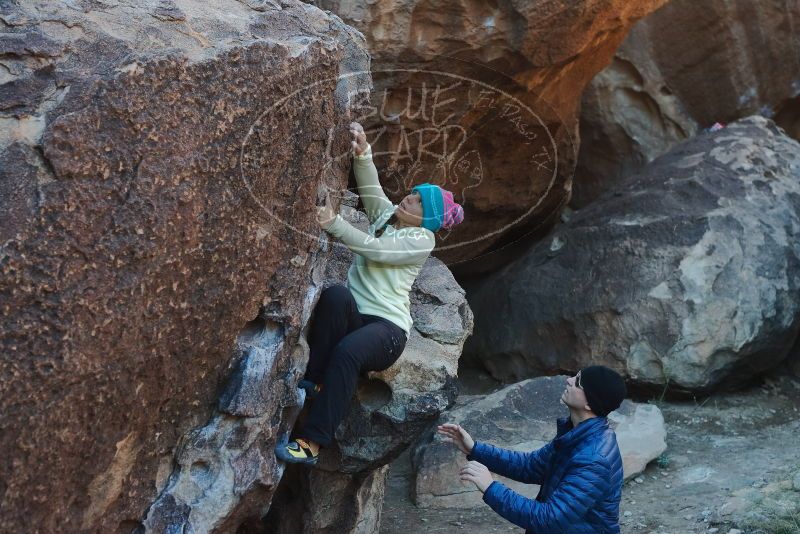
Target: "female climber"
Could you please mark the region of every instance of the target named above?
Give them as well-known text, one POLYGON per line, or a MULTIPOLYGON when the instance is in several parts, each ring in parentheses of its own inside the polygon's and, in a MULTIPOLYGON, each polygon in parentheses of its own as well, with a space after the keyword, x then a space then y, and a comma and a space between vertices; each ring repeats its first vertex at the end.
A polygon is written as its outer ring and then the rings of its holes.
POLYGON ((320 447, 329 446, 354 394, 360 371, 384 371, 399 358, 405 346, 412 324, 409 295, 414 281, 435 245, 434 232, 452 227, 461 222, 464 216, 462 207, 454 201, 452 193, 432 184, 420 184, 394 206, 382 190, 362 125, 354 122, 349 126, 353 137, 354 170, 359 194, 371 224, 366 233, 355 228, 334 212, 328 201, 317 211, 318 224, 356 254, 348 273, 348 287, 337 285, 324 289, 316 306, 309 334, 310 356, 304 379, 299 384, 314 401, 303 425, 295 431, 296 439, 276 446, 276 456, 287 463, 316 464, 320 447))

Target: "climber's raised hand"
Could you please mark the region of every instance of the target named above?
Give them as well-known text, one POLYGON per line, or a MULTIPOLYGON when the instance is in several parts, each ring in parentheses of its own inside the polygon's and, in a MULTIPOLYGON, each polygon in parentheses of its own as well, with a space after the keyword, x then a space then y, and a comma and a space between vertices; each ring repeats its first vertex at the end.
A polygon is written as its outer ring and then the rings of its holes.
POLYGON ((445 441, 452 443, 465 454, 469 454, 471 453, 475 443, 467 431, 463 429, 460 425, 448 423, 437 426, 438 433, 443 436, 445 441))
POLYGON ((365 133, 363 128, 358 122, 352 122, 350 125, 350 131, 353 136, 353 139, 351 143, 353 151, 356 156, 360 156, 366 151, 369 146, 367 142, 365 133))
POLYGON ((327 229, 336 217, 336 213, 334 212, 333 208, 329 194, 326 194, 325 199, 324 205, 317 207, 317 221, 322 229, 327 229))

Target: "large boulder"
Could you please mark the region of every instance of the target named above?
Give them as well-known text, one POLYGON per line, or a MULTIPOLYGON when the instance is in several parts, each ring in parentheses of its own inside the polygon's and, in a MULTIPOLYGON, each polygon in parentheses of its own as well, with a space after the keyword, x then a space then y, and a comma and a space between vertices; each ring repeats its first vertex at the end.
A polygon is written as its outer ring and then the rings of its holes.
MULTIPOLYGON (((451 422, 462 425, 475 439, 508 449, 528 452, 540 448, 556 436, 556 419, 568 415, 568 409, 559 401, 566 386, 566 376, 536 378, 511 385, 489 395, 460 397, 456 408, 443 414, 440 423, 451 422)), ((473 484, 460 482, 458 472, 466 463, 466 456, 436 434, 430 434, 414 450, 414 500, 418 506, 428 508, 471 508, 482 505, 482 495, 473 484)), ((610 424, 615 431, 623 462, 624 477, 628 479, 643 471, 647 464, 666 450, 664 419, 656 405, 640 404, 625 400, 619 410, 609 414, 610 424)), ((519 493, 534 499, 540 487, 536 485, 519 483, 500 476, 495 477, 519 493)))
POLYGON ((331 10, 364 33, 373 57, 374 92, 370 101, 364 98, 360 116, 375 147, 376 159, 393 197, 398 200, 414 183, 432 181, 454 191, 458 201, 465 203, 467 219, 443 239, 437 255, 447 263, 470 259, 535 228, 551 224, 569 197, 577 147, 577 117, 581 93, 592 78, 607 65, 629 28, 639 19, 664 4, 666 0, 590 0, 585 2, 514 0, 507 2, 486 2, 482 0, 380 0, 368 2, 349 0, 314 0, 315 5, 331 10))
MULTIPOLYGON (((462 348, 473 327, 473 317, 463 290, 440 260, 432 257, 427 260, 413 286, 411 295, 413 327, 402 355, 389 369, 363 376, 345 419, 337 430, 334 446, 321 451, 317 469, 289 468, 276 494, 274 504, 265 521, 267 531, 276 533, 341 534, 370 534, 379 531, 383 491, 388 464, 420 437, 442 413, 454 403, 456 396, 455 379, 462 348)), ((324 280, 343 283, 354 255, 346 247, 332 241, 333 250, 326 266, 324 280)), ((364 230, 368 224, 366 216, 355 209, 356 195, 346 194, 340 212, 347 221, 364 230)))
POLYGON ((793 137, 800 139, 800 100, 797 74, 800 70, 800 44, 796 38, 800 17, 800 3, 777 0, 753 1, 745 0, 674 0, 634 25, 609 66, 591 82, 583 96, 580 123, 581 144, 573 188, 573 206, 583 206, 675 145, 716 122, 726 123, 755 113, 771 117, 793 137))
POLYGON ((498 378, 511 380, 599 363, 613 367, 637 383, 700 391, 740 383, 784 360, 797 334, 800 309, 797 292, 800 287, 800 145, 765 118, 751 116, 715 133, 703 134, 663 155, 639 174, 577 213, 510 265, 490 276, 469 298, 476 317, 476 333, 464 348, 469 360, 480 362, 498 378))
POLYGON ((363 39, 339 19, 298 1, 147 1, 128 3, 83 0, 68 3, 36 2, 5 3, 2 10, 0 112, 0 406, 0 532, 42 532, 234 532, 243 521, 263 515, 283 471, 272 454, 275 443, 291 426, 301 400, 294 387, 308 356, 300 335, 320 286, 311 275, 323 265, 314 205, 325 187, 345 185, 348 165, 326 157, 333 151, 347 151, 348 93, 369 90, 368 61, 363 39), (303 105, 275 106, 297 91, 303 105))

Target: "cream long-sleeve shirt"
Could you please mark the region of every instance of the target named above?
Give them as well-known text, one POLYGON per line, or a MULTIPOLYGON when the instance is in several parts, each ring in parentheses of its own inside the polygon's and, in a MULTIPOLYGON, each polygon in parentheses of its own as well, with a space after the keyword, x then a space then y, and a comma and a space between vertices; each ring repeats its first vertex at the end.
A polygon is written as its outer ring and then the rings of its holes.
POLYGON ((348 273, 348 285, 361 313, 385 318, 403 329, 408 336, 412 325, 409 294, 414 281, 435 245, 435 236, 430 230, 420 227, 414 227, 397 229, 386 224, 397 208, 387 197, 380 185, 377 170, 372 159, 371 146, 362 155, 354 157, 354 171, 360 196, 371 224, 366 233, 354 227, 338 215, 325 230, 337 238, 356 255, 348 273), (375 236, 376 232, 386 226, 380 238, 375 236))

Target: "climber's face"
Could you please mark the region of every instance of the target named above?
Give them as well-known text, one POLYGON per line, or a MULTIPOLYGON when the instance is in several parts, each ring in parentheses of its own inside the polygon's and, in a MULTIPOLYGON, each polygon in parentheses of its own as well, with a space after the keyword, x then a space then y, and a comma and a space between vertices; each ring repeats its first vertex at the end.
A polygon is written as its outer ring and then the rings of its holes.
POLYGON ((419 193, 414 191, 404 197, 398 205, 398 210, 394 213, 398 220, 408 226, 421 226, 423 219, 423 211, 421 199, 419 193))

